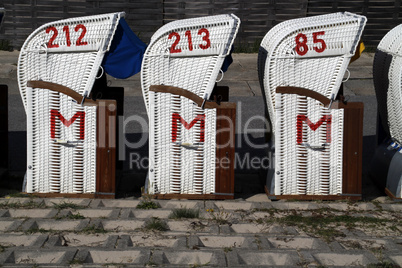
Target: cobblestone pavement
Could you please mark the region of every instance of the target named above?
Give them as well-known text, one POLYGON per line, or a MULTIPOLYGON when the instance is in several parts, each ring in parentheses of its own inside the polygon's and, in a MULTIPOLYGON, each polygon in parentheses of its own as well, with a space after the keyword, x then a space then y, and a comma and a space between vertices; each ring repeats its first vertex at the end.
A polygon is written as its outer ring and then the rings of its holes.
POLYGON ((20 198, 8 197, 0 199, 0 264, 4 267, 137 267, 251 267, 266 266, 309 267, 363 266, 370 267, 397 267, 402 265, 402 228, 401 219, 402 203, 394 203, 384 196, 371 202, 307 202, 285 201, 270 202, 264 194, 252 197, 255 201, 238 200, 228 201, 195 201, 135 199, 127 200, 65 199, 20 198))

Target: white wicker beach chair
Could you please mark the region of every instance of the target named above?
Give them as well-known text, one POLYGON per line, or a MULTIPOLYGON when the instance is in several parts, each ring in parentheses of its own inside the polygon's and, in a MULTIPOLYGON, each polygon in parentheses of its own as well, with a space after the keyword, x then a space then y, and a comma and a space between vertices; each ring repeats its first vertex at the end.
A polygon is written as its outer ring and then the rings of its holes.
POLYGON ((371 175, 381 187, 385 187, 385 192, 392 198, 402 199, 402 117, 402 98, 401 94, 402 90, 402 23, 390 31, 385 35, 379 44, 376 51, 373 64, 373 77, 377 100, 377 104, 380 122, 378 126, 379 145, 373 158, 371 168, 371 175))
POLYGON ((270 30, 262 41, 259 56, 259 72, 261 87, 263 91, 268 112, 272 122, 272 131, 274 135, 275 153, 275 175, 268 178, 267 185, 270 194, 279 195, 338 195, 342 193, 343 137, 343 109, 331 109, 329 103, 325 105, 314 97, 305 95, 306 91, 277 91, 278 87, 293 87, 307 89, 313 96, 334 101, 337 95, 348 64, 355 52, 367 19, 363 16, 345 12, 291 20, 279 24, 270 30))
POLYGON ((120 19, 125 13, 108 14, 62 20, 46 24, 34 31, 27 39, 21 49, 18 65, 18 81, 21 95, 27 116, 27 179, 26 192, 31 193, 95 193, 96 175, 97 107, 81 105, 90 92, 104 56, 110 45, 115 31, 120 19), (77 101, 65 94, 51 90, 29 87, 28 81, 38 80, 52 83, 66 87, 77 93, 81 96, 82 101, 77 101))
POLYGON ((235 15, 218 15, 193 19, 180 20, 166 24, 154 34, 144 56, 141 74, 142 90, 149 118, 150 146, 150 162, 147 191, 152 194, 211 194, 215 192, 216 122, 216 109, 205 109, 195 106, 193 100, 174 94, 150 91, 151 85, 164 85, 184 89, 208 101, 225 58, 229 54, 241 21, 235 15))
MULTIPOLYGON (((402 98, 401 94, 402 90, 402 24, 389 31, 383 38, 378 46, 378 51, 387 54, 390 60, 385 61, 385 65, 379 67, 388 72, 383 74, 388 76, 388 84, 382 77, 374 76, 374 78, 376 85, 382 84, 382 87, 388 87, 386 88, 376 88, 376 92, 380 91, 386 95, 386 101, 387 113, 384 117, 384 121, 387 122, 391 138, 399 144, 402 144, 402 98)), ((379 56, 377 52, 373 68, 379 68, 378 64, 379 64, 378 60, 379 56)))

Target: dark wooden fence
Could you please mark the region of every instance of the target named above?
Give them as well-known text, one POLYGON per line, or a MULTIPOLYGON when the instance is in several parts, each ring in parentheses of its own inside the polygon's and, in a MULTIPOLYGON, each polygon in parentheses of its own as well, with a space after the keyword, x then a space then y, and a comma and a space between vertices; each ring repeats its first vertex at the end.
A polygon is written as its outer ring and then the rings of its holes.
POLYGON ((126 11, 126 19, 132 29, 144 42, 148 42, 153 33, 161 26, 173 20, 226 13, 234 13, 242 20, 241 27, 236 42, 236 51, 255 51, 263 37, 269 29, 280 22, 290 19, 342 11, 347 11, 367 16, 368 22, 363 35, 363 40, 366 45, 375 47, 381 39, 390 29, 402 23, 402 17, 401 0, 390 1, 386 0, 292 0, 194 0, 187 1, 179 0, 149 0, 145 1, 129 0, 0 0, 0 7, 6 8, 6 16, 0 32, 0 40, 8 40, 14 49, 19 49, 29 34, 35 29, 44 23, 65 18, 121 11, 126 11))

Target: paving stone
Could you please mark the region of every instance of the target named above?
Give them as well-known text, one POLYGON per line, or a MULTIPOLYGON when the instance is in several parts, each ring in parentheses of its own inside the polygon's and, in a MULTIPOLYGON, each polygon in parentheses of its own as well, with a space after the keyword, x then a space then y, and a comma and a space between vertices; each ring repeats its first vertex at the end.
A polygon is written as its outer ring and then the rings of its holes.
POLYGON ((120 211, 119 210, 109 209, 81 209, 76 211, 76 213, 78 213, 84 217, 87 218, 117 218, 120 213, 120 211))
POLYGON ((45 200, 44 198, 45 205, 48 207, 54 207, 55 205, 66 204, 72 204, 83 207, 88 207, 89 205, 92 201, 92 199, 88 199, 72 198, 46 198, 45 200))
POLYGON ((104 229, 110 231, 112 230, 116 232, 119 231, 135 231, 143 227, 144 223, 144 221, 140 220, 104 220, 102 221, 103 227, 104 229))
POLYGON ((77 250, 53 250, 41 249, 39 250, 15 250, 5 262, 5 264, 9 263, 22 264, 66 264, 73 259, 73 258, 77 250))
POLYGON ((355 252, 348 251, 343 253, 337 252, 322 252, 312 253, 315 259, 321 264, 327 266, 365 266, 369 264, 374 264, 379 262, 372 254, 367 251, 363 251, 355 252))
POLYGON ((131 235, 130 237, 132 244, 132 246, 137 247, 165 247, 172 248, 177 243, 178 239, 176 236, 162 235, 149 233, 151 234, 137 235, 131 235))
POLYGON ((394 204, 390 204, 391 209, 396 212, 401 212, 402 210, 402 203, 396 203, 394 204))
POLYGON ((247 237, 237 236, 199 236, 201 237, 196 236, 199 240, 203 246, 207 247, 216 248, 229 248, 233 247, 234 248, 238 247, 242 247, 243 244, 246 238, 247 237))
POLYGON ((96 199, 92 201, 89 206, 92 208, 104 208, 105 206, 103 200, 96 199))
POLYGON ((118 239, 116 248, 119 249, 127 249, 129 247, 133 247, 133 243, 130 236, 128 235, 120 235, 119 239, 118 239))
POLYGON ((289 249, 318 249, 326 251, 329 251, 330 249, 328 245, 322 241, 316 238, 291 237, 273 237, 271 238, 267 238, 270 243, 276 248, 289 249))
POLYGON ((187 248, 187 238, 183 236, 179 236, 181 237, 177 237, 175 242, 172 247, 173 248, 187 248))
POLYGON ((288 202, 273 202, 272 205, 273 208, 283 210, 304 210, 317 209, 319 206, 317 204, 305 202, 290 202, 286 201, 288 202))
POLYGON ((135 218, 142 218, 140 219, 155 217, 166 219, 167 219, 172 212, 171 210, 163 210, 157 209, 155 210, 132 210, 132 214, 133 213, 135 218))
POLYGON ((347 230, 349 229, 342 229, 338 230, 340 231, 346 235, 346 237, 367 237, 367 234, 361 230, 355 229, 347 230))
POLYGON ((194 209, 202 207, 202 201, 195 201, 177 200, 170 200, 172 201, 168 201, 165 203, 160 203, 163 209, 168 209, 181 208, 185 208, 194 209))
POLYGON ((249 233, 252 234, 259 233, 263 232, 263 230, 265 226, 263 225, 250 224, 244 223, 246 224, 232 224, 231 228, 232 228, 234 232, 239 233, 245 234, 249 233))
POLYGON ((142 265, 148 262, 150 254, 149 250, 120 250, 119 251, 115 250, 89 250, 90 257, 93 263, 100 264, 109 264, 113 263, 120 264, 140 264, 142 265))
POLYGON ((0 232, 4 232, 17 230, 23 222, 23 220, 17 219, 18 220, 7 219, 8 220, 4 219, 0 220, 0 232))
POLYGON ((377 209, 377 208, 373 203, 369 203, 365 202, 366 203, 356 203, 356 205, 354 207, 359 210, 372 211, 378 210, 377 209))
POLYGON ((389 254, 387 257, 392 260, 395 264, 401 267, 402 267, 402 254, 397 254, 393 255, 389 254))
MULTIPOLYGON (((140 200, 107 200, 105 199, 101 201, 103 202, 98 202, 98 206, 102 207, 113 208, 136 208, 136 207, 140 202, 140 200)), ((92 208, 92 203, 91 206, 92 208)), ((94 205, 96 205, 95 203, 94 205)))
POLYGON ((401 247, 394 241, 387 239, 379 239, 367 237, 365 238, 356 237, 356 238, 351 237, 347 237, 343 239, 338 239, 338 242, 346 249, 352 249, 350 250, 359 249, 368 249, 379 248, 384 249, 387 251, 400 251, 401 247))
POLYGON ((110 235, 108 234, 83 234, 67 233, 62 235, 62 245, 73 247, 99 247, 105 244, 105 243, 110 235))
MULTIPOLYGON (((0 204, 4 205, 11 204, 25 204, 29 202, 30 200, 31 199, 25 198, 14 198, 8 199, 4 198, 0 198, 0 204)), ((40 203, 43 200, 39 200, 40 203)))
POLYGON ((340 243, 336 241, 333 241, 328 244, 328 245, 333 251, 337 251, 344 250, 344 248, 340 243))
POLYGON ((174 232, 187 232, 194 231, 194 230, 191 225, 191 221, 187 220, 183 220, 179 221, 168 221, 167 223, 169 227, 170 230, 174 232))
POLYGON ((228 267, 239 266, 268 266, 266 265, 273 266, 296 266, 300 261, 298 253, 295 251, 267 251, 263 250, 259 251, 254 251, 236 250, 237 256, 233 253, 227 258, 228 262, 228 267))
POLYGON ((64 237, 63 237, 60 235, 50 235, 45 245, 44 244, 44 248, 51 248, 61 246, 67 246, 67 243, 65 243, 64 237))
POLYGON ((126 208, 122 208, 124 209, 121 209, 119 218, 122 219, 128 219, 135 218, 135 216, 132 210, 133 209, 126 208))
POLYGON ((0 209, 0 217, 11 217, 8 209, 0 209))
POLYGON ((219 225, 219 234, 230 234, 234 232, 234 231, 231 227, 230 225, 225 224, 223 225, 219 225))
POLYGON ((109 235, 105 242, 104 241, 103 247, 113 249, 117 246, 117 241, 119 237, 118 235, 109 235))
POLYGON ((225 210, 244 210, 248 211, 248 210, 252 209, 252 203, 248 202, 244 202, 228 201, 218 201, 220 202, 215 202, 215 206, 219 208, 223 208, 225 210))
POLYGON ((195 248, 204 247, 204 245, 200 238, 201 237, 199 237, 195 235, 190 235, 187 239, 188 243, 188 247, 191 249, 195 248))
POLYGON ((297 250, 300 259, 298 263, 296 264, 300 267, 314 267, 319 266, 319 263, 317 261, 308 250, 297 250))
POLYGON ((273 248, 273 246, 266 238, 261 236, 256 235, 254 236, 247 236, 241 246, 243 248, 260 250, 273 248))
POLYGON ((225 256, 223 251, 214 251, 197 250, 193 251, 164 251, 162 257, 158 258, 159 261, 163 260, 164 263, 157 263, 160 264, 182 265, 191 266, 199 266, 199 267, 207 265, 212 266, 222 267, 226 266, 225 256))
POLYGON ((347 203, 343 203, 338 202, 334 203, 326 203, 326 205, 324 205, 330 209, 333 209, 341 211, 345 211, 349 210, 349 205, 347 203))
MULTIPOLYGON (((56 231, 80 231, 88 225, 89 221, 88 219, 84 219, 82 220, 37 220, 36 222, 38 230, 39 229, 49 230, 56 231)), ((25 230, 34 229, 35 229, 35 226, 34 226, 27 229, 25 230)))
POLYGON ((43 240, 47 239, 47 235, 35 234, 28 235, 22 234, 18 234, 12 233, 14 234, 0 234, 0 243, 2 246, 11 247, 21 247, 21 246, 25 247, 38 246, 38 244, 41 244, 43 240))
POLYGON ((58 212, 56 209, 10 209, 9 212, 10 216, 14 218, 52 218, 56 216, 58 212))

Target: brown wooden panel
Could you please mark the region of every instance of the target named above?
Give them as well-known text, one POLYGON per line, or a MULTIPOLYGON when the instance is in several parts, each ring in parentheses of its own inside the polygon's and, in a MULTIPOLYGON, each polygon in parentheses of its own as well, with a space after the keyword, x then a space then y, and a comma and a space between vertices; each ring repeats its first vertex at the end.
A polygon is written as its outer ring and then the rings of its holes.
POLYGON ((115 176, 116 154, 116 117, 117 105, 115 100, 98 100, 97 121, 97 155, 96 168, 97 172, 96 185, 96 189, 97 197, 110 198, 114 198, 115 194, 115 176))
POLYGON ((159 199, 179 199, 198 200, 203 199, 210 200, 214 200, 233 199, 233 195, 228 195, 210 194, 156 194, 151 196, 154 198, 159 199))
POLYGON ((236 112, 236 108, 217 108, 216 143, 216 177, 215 181, 216 185, 215 192, 218 196, 220 193, 227 194, 231 194, 230 196, 234 199, 234 172, 235 150, 235 130, 236 112))
POLYGON ((275 195, 270 193, 266 186, 265 187, 265 191, 269 198, 274 200, 278 199, 291 200, 301 200, 305 201, 310 200, 359 200, 361 199, 361 195, 357 195, 349 194, 351 195, 346 194, 338 195, 275 195))
POLYGON ((363 112, 364 104, 359 102, 348 102, 344 107, 344 130, 343 153, 343 188, 342 192, 345 194, 362 194, 362 157, 363 135, 363 112))

